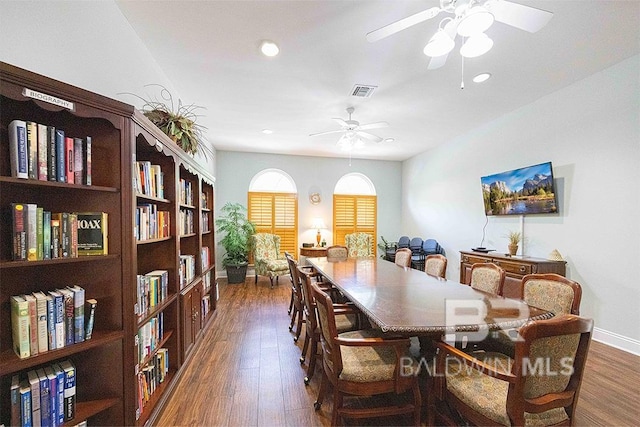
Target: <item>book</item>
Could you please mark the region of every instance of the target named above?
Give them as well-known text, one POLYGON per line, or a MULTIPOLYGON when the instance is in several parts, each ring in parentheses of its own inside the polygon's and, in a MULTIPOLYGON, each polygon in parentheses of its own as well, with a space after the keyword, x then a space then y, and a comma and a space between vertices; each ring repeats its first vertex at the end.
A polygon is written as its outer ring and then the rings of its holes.
POLYGON ((57 348, 56 336, 55 319, 55 301, 51 295, 45 294, 46 301, 47 305, 47 327, 48 347, 50 351, 57 348))
POLYGON ((55 142, 56 150, 55 148, 56 168, 56 180, 59 182, 66 182, 65 150, 65 134, 63 130, 59 129, 55 129, 55 142))
POLYGON ((12 375, 10 390, 11 408, 11 413, 10 426, 16 426, 20 425, 21 421, 20 415, 21 411, 20 390, 20 383, 18 374, 12 375))
POLYGON ((28 381, 30 386, 31 394, 31 399, 32 425, 35 427, 39 427, 41 424, 41 415, 40 408, 41 404, 40 393, 40 380, 35 370, 30 370, 27 374, 28 381))
POLYGON ((83 163, 84 185, 92 185, 92 169, 91 165, 92 149, 92 138, 89 136, 87 136, 84 141, 83 159, 83 163))
POLYGON ((60 363, 60 366, 64 373, 64 390, 63 394, 64 406, 63 404, 64 421, 69 421, 75 417, 76 397, 76 377, 75 368, 70 360, 65 360, 60 363))
POLYGON ((52 213, 51 216, 50 231, 51 243, 50 247, 52 259, 60 257, 60 235, 61 231, 60 222, 61 214, 56 214, 52 213))
POLYGON ((21 296, 11 296, 11 316, 13 347, 18 357, 25 358, 30 356, 30 345, 29 326, 30 322, 29 313, 29 306, 27 301, 21 296))
POLYGON ((21 295, 28 304, 29 318, 29 327, 30 355, 33 356, 37 355, 39 353, 38 346, 38 331, 37 308, 36 299, 33 295, 29 294, 21 295))
POLYGON ((64 423, 64 389, 65 375, 62 369, 59 364, 55 363, 50 366, 55 376, 57 381, 56 386, 56 405, 57 403, 56 412, 57 420, 56 425, 59 426, 64 423))
POLYGON ((13 260, 27 260, 27 250, 26 235, 27 231, 25 218, 26 214, 26 205, 19 203, 12 203, 11 206, 12 213, 13 239, 13 260))
POLYGON ((37 124, 28 120, 26 123, 27 131, 27 140, 28 162, 28 179, 38 179, 38 151, 37 124))
POLYGON ((86 299, 85 304, 85 340, 91 339, 94 326, 95 316, 95 312, 97 304, 97 299, 86 299))
POLYGON ((54 321, 55 343, 57 349, 62 348, 66 345, 65 342, 65 318, 64 297, 60 292, 56 291, 49 291, 49 295, 53 298, 54 316, 53 314, 54 321))
POLYGON ((69 221, 70 239, 70 257, 74 258, 78 258, 78 227, 77 214, 73 213, 69 213, 68 217, 69 221))
MULTIPOLYGON (((70 257, 71 243, 71 237, 69 227, 69 214, 65 212, 61 213, 52 213, 52 231, 53 229, 53 220, 57 220, 59 228, 58 238, 59 242, 58 246, 59 250, 58 255, 59 258, 66 258, 70 257)), ((52 240, 53 238, 53 232, 52 234, 52 240)))
POLYGON ((49 386, 49 417, 51 426, 55 426, 59 425, 58 420, 58 378, 56 374, 51 366, 44 367, 44 370, 49 386))
POLYGON ((36 260, 42 260, 44 256, 44 228, 43 224, 44 218, 44 209, 41 207, 36 207, 36 260))
POLYGON ((74 293, 67 288, 61 288, 56 290, 63 295, 64 313, 65 344, 65 346, 75 344, 75 334, 74 293))
POLYGON ((26 379, 20 382, 20 388, 21 416, 21 423, 20 423, 22 427, 32 427, 31 400, 31 391, 30 386, 26 379))
POLYGON ((38 144, 37 148, 38 154, 38 159, 37 163, 38 167, 38 173, 37 180, 48 181, 48 147, 47 130, 47 126, 42 124, 37 124, 37 138, 38 144))
POLYGON ((47 314, 48 310, 47 305, 47 296, 42 292, 34 292, 33 295, 36 301, 37 323, 38 351, 41 353, 48 351, 49 347, 48 328, 48 323, 47 314))
POLYGON ((84 312, 85 300, 85 289, 77 285, 67 287, 73 292, 74 304, 74 343, 84 342, 85 338, 84 312))
POLYGON ((51 259, 51 212, 43 210, 43 260, 51 259))
POLYGON ((108 255, 108 214, 104 212, 77 212, 78 224, 77 250, 79 256, 92 255, 108 255))
POLYGON ((74 139, 69 137, 65 137, 65 168, 66 182, 71 184, 75 183, 75 177, 73 168, 75 160, 74 151, 74 139))
POLYGON ((84 141, 80 138, 74 138, 74 143, 73 147, 74 151, 74 161, 73 165, 74 179, 75 184, 85 184, 84 173, 83 159, 84 155, 84 141))
POLYGON ((11 171, 12 177, 17 178, 28 179, 28 163, 26 126, 26 122, 21 120, 13 120, 9 125, 8 131, 9 137, 11 171))
POLYGON ((27 246, 27 261, 37 261, 37 204, 28 203, 26 206, 26 228, 27 234, 26 238, 27 246))
POLYGON ((56 145, 56 134, 55 127, 51 126, 47 126, 47 132, 48 156, 47 160, 48 178, 49 181, 57 181, 57 168, 56 145))
POLYGON ((41 368, 36 370, 38 377, 40 385, 40 402, 41 424, 43 426, 51 426, 51 404, 50 387, 49 380, 43 368, 41 368))

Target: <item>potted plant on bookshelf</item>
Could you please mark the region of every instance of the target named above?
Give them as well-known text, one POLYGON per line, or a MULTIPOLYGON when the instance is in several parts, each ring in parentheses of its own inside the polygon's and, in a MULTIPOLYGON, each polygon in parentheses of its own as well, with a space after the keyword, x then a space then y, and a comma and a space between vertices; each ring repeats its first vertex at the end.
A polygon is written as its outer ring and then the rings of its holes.
POLYGON ((255 226, 252 222, 248 220, 245 213, 246 208, 239 203, 227 202, 221 209, 221 216, 215 220, 217 231, 224 236, 220 242, 226 252, 222 259, 222 263, 227 272, 228 283, 242 283, 245 281, 248 263, 248 258, 251 247, 251 237, 256 231, 255 226))

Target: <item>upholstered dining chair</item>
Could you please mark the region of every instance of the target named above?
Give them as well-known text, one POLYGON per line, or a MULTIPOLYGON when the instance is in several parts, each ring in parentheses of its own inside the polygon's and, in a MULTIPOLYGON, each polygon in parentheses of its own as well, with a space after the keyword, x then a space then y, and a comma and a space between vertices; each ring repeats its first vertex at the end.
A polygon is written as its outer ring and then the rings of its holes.
MULTIPOLYGON (((539 273, 524 276, 522 280, 521 291, 522 298, 528 305, 550 311, 555 315, 570 314, 579 315, 579 310, 582 292, 580 283, 554 273, 539 273)), ((496 331, 480 344, 483 349, 496 351, 513 357, 515 350, 515 341, 518 336, 518 330, 496 331)))
POLYGON ((348 250, 348 257, 358 257, 373 256, 372 249, 372 236, 367 233, 354 233, 345 235, 345 245, 348 250))
POLYGON ((291 321, 289 327, 289 331, 292 331, 295 323, 296 327, 294 338, 294 343, 298 340, 302 330, 302 326, 304 319, 303 297, 299 278, 297 274, 297 268, 298 266, 296 260, 289 253, 285 251, 285 257, 288 263, 292 286, 291 302, 289 310, 291 315, 291 321))
POLYGON ((476 263, 471 266, 471 270, 470 274, 471 278, 470 282, 470 286, 474 289, 495 295, 502 295, 506 272, 499 266, 492 263, 476 263))
POLYGON ((334 245, 327 248, 327 259, 330 260, 343 260, 347 258, 348 256, 348 250, 346 246, 338 245, 334 245))
POLYGON ((438 254, 434 254, 426 257, 425 260, 425 272, 429 275, 435 277, 445 278, 446 272, 447 263, 447 259, 444 255, 438 254))
MULTIPOLYGON (((304 364, 308 356, 309 360, 307 368, 307 374, 304 379, 304 383, 308 385, 314 373, 315 369, 316 360, 318 356, 318 345, 320 337, 320 332, 318 326, 316 307, 316 302, 311 290, 312 283, 325 292, 331 292, 331 288, 327 285, 323 283, 314 282, 315 273, 304 268, 304 266, 298 266, 296 279, 299 280, 302 293, 303 306, 305 318, 305 338, 299 363, 304 364)), ((352 305, 339 303, 335 303, 336 323, 338 329, 342 332, 357 329, 360 323, 359 318, 359 311, 352 305)))
POLYGON ((268 276, 273 287, 273 279, 275 276, 277 284, 279 276, 289 274, 289 267, 287 261, 284 256, 280 254, 280 236, 267 233, 257 233, 252 236, 252 245, 254 258, 255 278, 256 285, 259 275, 268 276))
POLYGON ((385 338, 381 331, 372 329, 339 333, 336 320, 336 311, 329 296, 314 284, 312 290, 316 302, 322 350, 323 374, 317 400, 314 405, 316 410, 320 409, 329 384, 333 390, 332 426, 341 424, 343 417, 357 419, 406 414, 411 414, 414 425, 419 426, 421 401, 418 379, 412 364, 405 363, 412 360, 408 352, 410 342, 408 338, 385 338), (344 406, 344 395, 357 396, 370 396, 386 394, 407 394, 411 392, 413 399, 406 403, 387 403, 386 399, 379 399, 386 406, 361 408, 344 406))
POLYGON ((412 251, 408 248, 397 249, 394 261, 396 265, 407 268, 411 267, 412 257, 412 251))
POLYGON ((531 426, 574 425, 576 407, 594 321, 573 315, 562 315, 550 319, 529 322, 520 329, 523 340, 516 343, 514 359, 498 353, 476 353, 468 354, 444 342, 437 342, 438 352, 435 373, 432 378, 432 391, 429 395, 428 425, 479 425, 531 426))

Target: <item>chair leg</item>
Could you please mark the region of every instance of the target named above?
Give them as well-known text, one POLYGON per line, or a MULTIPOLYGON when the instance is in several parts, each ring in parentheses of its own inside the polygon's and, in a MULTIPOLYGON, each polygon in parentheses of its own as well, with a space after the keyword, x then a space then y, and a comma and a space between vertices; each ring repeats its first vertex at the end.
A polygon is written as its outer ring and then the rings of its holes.
POLYGON ((317 399, 314 403, 314 408, 316 411, 320 409, 321 406, 325 396, 329 381, 327 375, 323 369, 323 373, 321 382, 320 387, 318 393, 317 399))
POLYGON ((296 317, 298 313, 298 310, 296 306, 294 306, 293 309, 291 316, 291 319, 289 327, 289 331, 292 331, 294 323, 295 323, 296 317))
POLYGON ((258 276, 256 272, 255 277, 255 284, 257 285, 258 280, 258 276))
POLYGON ((341 392, 335 386, 333 392, 334 393, 333 397, 333 406, 332 419, 331 426, 337 426, 342 425, 342 418, 339 413, 342 407, 343 403, 343 396, 341 392))
POLYGON ((279 276, 276 276, 276 284, 280 283, 279 282, 279 276))
POLYGON ((309 357, 309 363, 307 372, 307 376, 304 378, 304 382, 307 386, 314 374, 317 355, 318 339, 315 333, 311 338, 311 347, 309 357))
POLYGON ((305 334, 305 339, 303 345, 302 351, 300 359, 300 363, 303 365, 306 359, 306 355, 309 345, 310 337, 308 333, 305 334))
POLYGON ((292 288, 291 294, 290 301, 287 313, 290 314, 291 314, 293 306, 294 300, 294 292, 292 288))
POLYGON ((302 310, 297 310, 297 317, 296 334, 293 342, 297 342, 301 333, 302 325, 304 321, 303 318, 303 314, 302 310))

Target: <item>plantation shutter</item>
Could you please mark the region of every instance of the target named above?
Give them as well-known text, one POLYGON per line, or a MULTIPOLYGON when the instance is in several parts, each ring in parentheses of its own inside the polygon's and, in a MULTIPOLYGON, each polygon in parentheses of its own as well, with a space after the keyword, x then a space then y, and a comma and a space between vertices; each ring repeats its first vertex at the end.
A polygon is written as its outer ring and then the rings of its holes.
POLYGON ((280 252, 283 253, 286 251, 292 254, 297 254, 297 194, 293 193, 276 193, 248 192, 248 217, 256 226, 257 233, 270 233, 280 236, 280 252))
MULTIPOLYGON (((376 239, 377 197, 366 195, 340 195, 334 194, 334 227, 333 232, 334 240, 334 244, 345 245, 345 235, 350 233, 361 232, 369 234, 373 237, 371 242, 375 245, 376 239)), ((376 249, 372 246, 372 251, 376 249)))

